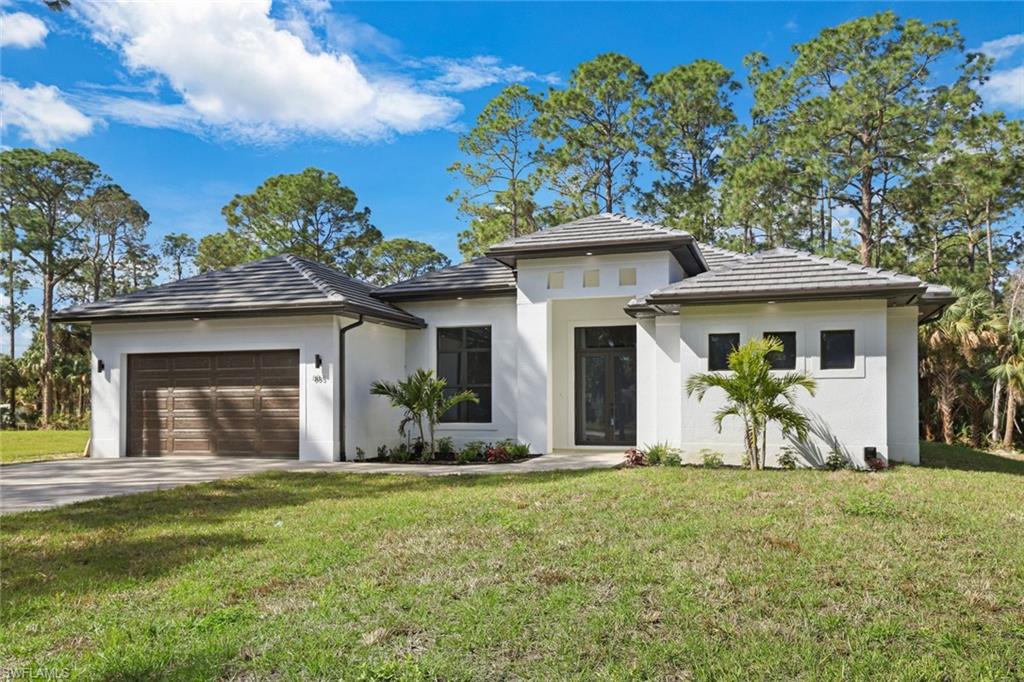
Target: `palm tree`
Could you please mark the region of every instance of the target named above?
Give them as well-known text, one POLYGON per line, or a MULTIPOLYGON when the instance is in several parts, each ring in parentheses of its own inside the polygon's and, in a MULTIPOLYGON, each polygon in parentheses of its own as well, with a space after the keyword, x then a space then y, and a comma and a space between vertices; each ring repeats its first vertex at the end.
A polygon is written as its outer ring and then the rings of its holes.
POLYGON ((800 441, 806 440, 809 429, 808 419, 795 406, 795 388, 803 388, 813 396, 817 384, 810 376, 801 372, 773 373, 768 358, 769 354, 783 352, 784 348, 779 338, 754 339, 732 351, 728 358, 729 373, 702 373, 691 376, 687 383, 687 395, 696 394, 698 401, 702 400, 710 388, 721 388, 726 394, 729 402, 715 413, 715 424, 721 433, 723 419, 728 416, 739 416, 743 421, 745 447, 750 467, 754 470, 763 468, 766 454, 767 426, 770 422, 778 422, 786 436, 793 436, 800 441))
POLYGON ((1014 430, 1016 423, 1016 405, 1024 399, 1024 324, 1016 323, 1008 331, 1008 338, 1007 351, 1002 363, 989 370, 989 376, 1003 383, 1006 387, 1006 413, 1002 445, 1006 449, 1011 449, 1013 445, 1014 430))
POLYGON ((958 292, 958 300, 947 309, 941 318, 930 327, 922 330, 923 351, 921 361, 921 371, 927 376, 939 409, 944 441, 951 445, 955 441, 954 418, 955 410, 966 386, 965 375, 975 367, 978 356, 984 351, 996 348, 1000 333, 1005 327, 1005 323, 993 308, 987 291, 980 290, 972 293, 958 292))
POLYGON ((471 391, 464 391, 448 395, 446 379, 436 376, 433 370, 419 369, 405 379, 397 382, 379 381, 372 383, 370 394, 390 398, 392 406, 404 409, 405 413, 398 429, 399 433, 405 437, 407 425, 415 422, 421 440, 427 440, 430 458, 435 456, 435 427, 445 413, 463 402, 479 402, 477 395, 471 391), (423 427, 426 419, 427 428, 423 427))

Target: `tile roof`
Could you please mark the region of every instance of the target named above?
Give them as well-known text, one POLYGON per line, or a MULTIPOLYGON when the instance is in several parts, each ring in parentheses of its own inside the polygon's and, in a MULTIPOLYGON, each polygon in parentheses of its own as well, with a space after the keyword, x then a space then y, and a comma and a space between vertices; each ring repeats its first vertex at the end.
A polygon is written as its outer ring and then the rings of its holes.
MULTIPOLYGON (((512 265, 517 257, 536 256, 581 255, 586 252, 603 253, 621 253, 662 249, 677 252, 686 249, 695 250, 693 237, 684 231, 667 228, 659 224, 611 213, 601 213, 504 241, 492 246, 487 255, 512 265)), ((698 271, 706 268, 694 255, 698 271)))
POLYGON ((394 284, 374 291, 372 295, 377 298, 390 301, 450 298, 458 296, 481 296, 516 295, 516 280, 515 271, 510 267, 488 257, 480 257, 457 265, 428 273, 419 277, 394 284))
POLYGON ((701 244, 699 248, 707 263, 710 270, 714 270, 737 265, 750 258, 750 255, 732 251, 718 247, 701 244))
MULTIPOLYGON (((737 300, 762 300, 770 298, 824 298, 899 293, 924 294, 930 285, 917 278, 892 271, 862 266, 843 261, 785 248, 775 249, 750 256, 734 255, 730 260, 724 257, 728 252, 710 254, 715 265, 711 271, 685 279, 653 292, 646 297, 647 302, 707 302, 737 300)), ((943 288, 932 286, 932 290, 938 295, 943 288)))
POLYGON ((408 326, 423 326, 422 320, 372 295, 376 288, 314 261, 285 254, 173 282, 96 302, 72 306, 55 314, 54 319, 66 321, 188 317, 194 315, 242 315, 296 314, 307 312, 325 312, 363 314, 372 319, 408 326))

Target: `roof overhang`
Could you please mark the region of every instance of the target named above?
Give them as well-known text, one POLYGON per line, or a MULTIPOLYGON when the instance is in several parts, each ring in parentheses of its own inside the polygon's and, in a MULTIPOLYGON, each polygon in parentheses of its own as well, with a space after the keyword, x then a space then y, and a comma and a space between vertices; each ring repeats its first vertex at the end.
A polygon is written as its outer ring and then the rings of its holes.
POLYGON ((570 245, 523 245, 511 247, 493 247, 486 255, 510 267, 516 267, 518 259, 525 258, 533 259, 641 253, 667 251, 671 253, 689 276, 706 272, 709 268, 692 236, 686 233, 664 239, 610 242, 576 242, 570 245))
POLYGON ((149 322, 191 320, 256 318, 275 317, 290 317, 314 315, 361 315, 365 320, 389 326, 408 329, 419 329, 427 326, 423 320, 411 314, 407 317, 397 316, 385 316, 364 310, 357 306, 345 305, 332 305, 300 306, 292 305, 287 307, 267 308, 231 308, 195 310, 164 310, 153 313, 131 312, 92 314, 77 314, 65 312, 54 313, 53 321, 69 324, 113 323, 130 322, 149 322))
POLYGON ((501 285, 503 286, 441 289, 417 291, 378 291, 371 294, 376 298, 390 302, 409 302, 439 300, 465 299, 472 298, 476 299, 502 297, 513 297, 517 295, 517 288, 513 286, 501 285))

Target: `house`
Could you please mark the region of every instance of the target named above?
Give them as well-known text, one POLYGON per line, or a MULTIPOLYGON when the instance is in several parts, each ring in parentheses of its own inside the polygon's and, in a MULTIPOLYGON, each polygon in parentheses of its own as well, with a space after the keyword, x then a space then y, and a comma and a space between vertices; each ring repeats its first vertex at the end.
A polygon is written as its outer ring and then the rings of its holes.
MULTIPOLYGON (((600 214, 500 243, 484 257, 380 289, 319 264, 287 254, 60 311, 55 319, 92 325, 92 453, 96 457, 193 453, 292 456, 315 462, 349 458, 398 441, 399 412, 368 392, 372 381, 400 379, 419 367, 436 369, 453 388, 474 390, 481 402, 459 405, 437 430, 457 441, 513 439, 530 444, 535 452, 596 448, 605 450, 664 441, 680 447, 691 461, 707 448, 738 464, 744 451, 738 421, 717 432, 712 419, 723 398, 712 391, 702 403, 687 396, 684 385, 693 372, 726 371, 726 355, 735 345, 770 334, 781 339, 786 351, 774 360, 780 370, 805 370, 818 381, 817 394, 798 398, 813 424, 813 437, 799 448, 809 460, 839 449, 857 461, 870 446, 895 461, 918 462, 917 326, 952 302, 952 292, 913 277, 785 249, 748 256, 698 244, 690 234, 620 215, 600 214)), ((770 459, 786 442, 777 431, 769 434, 770 459)))

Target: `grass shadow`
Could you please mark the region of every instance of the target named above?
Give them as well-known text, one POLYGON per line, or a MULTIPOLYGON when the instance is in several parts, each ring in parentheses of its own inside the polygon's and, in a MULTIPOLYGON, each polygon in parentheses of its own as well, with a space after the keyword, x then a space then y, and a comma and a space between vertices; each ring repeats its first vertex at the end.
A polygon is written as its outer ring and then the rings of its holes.
POLYGON ((920 451, 921 457, 920 465, 925 468, 946 469, 969 471, 1005 473, 1024 476, 1024 458, 1017 458, 1012 455, 1004 455, 983 451, 960 445, 947 445, 939 443, 922 442, 920 451))

